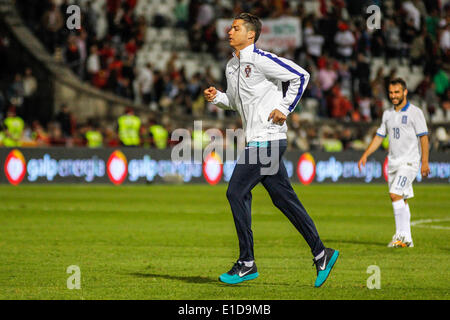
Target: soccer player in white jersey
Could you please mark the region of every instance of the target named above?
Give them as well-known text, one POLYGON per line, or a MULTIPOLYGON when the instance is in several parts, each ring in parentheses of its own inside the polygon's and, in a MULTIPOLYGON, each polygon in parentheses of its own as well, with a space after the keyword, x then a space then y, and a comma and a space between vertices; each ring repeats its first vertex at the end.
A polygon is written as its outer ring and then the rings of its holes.
POLYGON ((358 165, 360 170, 366 163, 368 157, 378 149, 385 137, 389 136, 388 175, 389 192, 394 212, 396 231, 388 247, 413 247, 413 241, 411 233, 410 222, 411 213, 407 200, 414 196, 412 184, 420 169, 423 177, 427 177, 430 171, 428 162, 429 146, 427 124, 421 109, 411 104, 407 99, 408 92, 404 79, 398 78, 390 81, 389 88, 389 97, 394 107, 384 111, 382 118, 382 122, 369 146, 360 159, 358 165))

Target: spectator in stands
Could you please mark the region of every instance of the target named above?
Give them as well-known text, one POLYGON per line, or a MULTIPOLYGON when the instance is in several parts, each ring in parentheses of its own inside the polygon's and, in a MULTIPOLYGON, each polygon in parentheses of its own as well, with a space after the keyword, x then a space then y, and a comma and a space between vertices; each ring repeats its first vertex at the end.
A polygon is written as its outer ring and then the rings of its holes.
POLYGON ((109 64, 108 63, 108 68, 109 74, 108 83, 107 87, 113 92, 117 94, 119 94, 119 79, 121 78, 122 74, 122 69, 123 63, 121 59, 120 54, 117 53, 116 56, 108 60, 109 64))
POLYGON ((353 108, 352 104, 349 99, 342 95, 339 85, 335 84, 332 89, 329 97, 328 98, 329 102, 328 104, 330 109, 329 112, 332 118, 339 119, 350 119, 351 112, 353 108))
POLYGON ((410 56, 410 54, 411 46, 416 35, 418 33, 415 28, 413 19, 407 19, 402 22, 400 34, 402 43, 401 44, 401 55, 402 61, 405 60, 405 62, 409 60, 410 56))
POLYGON ((450 137, 447 132, 447 130, 443 127, 441 126, 437 128, 436 133, 436 144, 435 149, 438 151, 446 151, 450 149, 450 137))
POLYGON ((372 96, 377 100, 382 100, 386 98, 387 94, 385 90, 384 75, 384 67, 380 66, 377 71, 376 74, 375 78, 372 80, 370 84, 372 96))
POLYGON ((72 71, 79 76, 80 76, 81 57, 79 49, 77 45, 77 39, 75 35, 70 35, 68 39, 67 38, 67 43, 64 49, 64 59, 65 63, 69 66, 72 71))
POLYGON ((343 95, 350 99, 352 99, 353 95, 353 81, 352 74, 348 65, 346 64, 341 64, 343 65, 338 64, 337 67, 338 80, 336 81, 339 83, 341 91, 343 95))
POLYGON ((437 31, 438 33, 439 23, 439 11, 437 8, 433 8, 430 12, 430 14, 426 16, 425 21, 426 25, 426 29, 428 33, 432 38, 435 42, 438 38, 437 31))
POLYGON ((368 122, 372 121, 371 101, 371 99, 370 98, 366 96, 363 96, 358 99, 358 104, 359 108, 358 108, 360 116, 361 116, 361 120, 368 122))
POLYGON ((333 66, 333 62, 330 58, 325 62, 325 66, 321 65, 319 65, 318 79, 320 86, 321 89, 326 93, 331 89, 337 80, 338 76, 333 66))
POLYGON ((98 54, 98 49, 97 45, 92 45, 90 48, 90 54, 87 60, 87 64, 86 67, 88 75, 88 79, 93 83, 93 81, 96 75, 97 75, 101 68, 101 64, 100 57, 98 54))
POLYGON ((420 33, 416 36, 415 37, 411 44, 410 55, 410 68, 412 72, 413 70, 413 66, 422 66, 426 58, 426 49, 425 45, 426 34, 427 32, 425 28, 423 28, 421 33, 420 33))
POLYGON ((177 0, 174 9, 174 16, 176 20, 175 25, 175 27, 180 29, 184 29, 188 26, 188 22, 189 16, 188 8, 184 0, 177 0))
POLYGON ((34 76, 31 68, 26 68, 24 78, 23 76, 24 99, 24 113, 23 117, 26 122, 30 123, 32 119, 36 118, 38 114, 35 104, 35 94, 38 88, 37 80, 34 76))
POLYGON ((104 69, 105 68, 102 69, 94 75, 92 82, 94 86, 100 89, 102 89, 107 88, 109 76, 109 72, 108 69, 104 69))
POLYGON ((355 134, 353 129, 352 128, 346 127, 340 127, 338 131, 340 133, 339 138, 342 144, 344 152, 345 150, 349 150, 353 148, 353 142, 355 134))
POLYGON ((141 69, 136 80, 136 85, 137 91, 135 95, 142 103, 148 106, 152 100, 152 94, 154 77, 151 64, 147 63, 145 67, 141 69))
POLYGON ((114 129, 109 126, 105 126, 107 127, 104 127, 104 146, 111 147, 119 147, 120 145, 120 141, 114 129))
POLYGON ((373 57, 383 57, 387 60, 388 56, 385 56, 386 40, 385 33, 386 35, 386 27, 384 23, 382 23, 380 27, 382 28, 378 29, 375 29, 372 34, 371 43, 371 52, 373 57))
POLYGON ((356 89, 359 94, 367 96, 372 96, 370 84, 370 61, 368 57, 361 53, 358 53, 356 62, 356 66, 354 67, 353 74, 353 81, 358 80, 358 86, 356 89))
POLYGON ((34 120, 32 123, 32 137, 34 141, 36 146, 41 147, 50 146, 51 140, 50 142, 50 137, 41 124, 38 120, 34 120))
POLYGON ((195 23, 195 24, 191 26, 191 29, 189 33, 188 33, 190 49, 194 52, 201 52, 202 48, 203 35, 202 34, 202 28, 200 24, 199 23, 195 23))
POLYGON ((86 63, 88 55, 88 50, 87 45, 88 47, 87 38, 88 34, 87 33, 84 29, 81 29, 78 36, 76 37, 75 38, 75 43, 78 49, 79 57, 79 66, 77 72, 78 76, 82 79, 86 79, 85 71, 86 63))
POLYGON ((93 1, 89 0, 86 2, 86 6, 83 12, 85 21, 85 25, 87 33, 89 38, 96 38, 97 36, 97 23, 99 16, 95 9, 91 6, 93 1))
POLYGON ((59 122, 53 121, 55 122, 50 122, 48 125, 48 129, 50 144, 52 146, 66 146, 66 139, 64 136, 60 126, 59 122))
POLYGON ((41 19, 43 41, 49 51, 52 53, 54 52, 56 47, 60 44, 60 33, 64 25, 64 19, 59 8, 55 3, 51 3, 50 7, 44 14, 41 19))
POLYGON ((212 23, 214 18, 215 18, 214 9, 212 5, 209 1, 203 1, 200 5, 198 10, 197 21, 196 21, 198 25, 202 28, 206 27, 212 23))
POLYGON ((416 5, 420 2, 417 1, 403 1, 402 5, 402 9, 406 12, 406 19, 404 20, 410 21, 412 22, 412 26, 416 31, 420 31, 421 27, 421 13, 417 7, 416 5))
POLYGON ((386 40, 386 62, 393 58, 398 58, 399 62, 401 62, 401 43, 400 30, 396 23, 391 19, 386 19, 386 36, 385 34, 386 40))
POLYGON ((313 77, 308 86, 308 90, 305 93, 305 98, 312 98, 318 101, 318 115, 320 118, 324 118, 328 117, 328 112, 325 94, 324 93, 321 87, 318 77, 313 77))
POLYGON ((449 77, 445 71, 442 66, 442 65, 441 61, 437 62, 438 71, 436 73, 433 78, 433 81, 435 85, 435 89, 438 96, 443 97, 444 97, 444 94, 449 86, 449 77))
POLYGON ((76 121, 67 104, 62 104, 60 110, 56 116, 55 119, 58 126, 54 128, 53 134, 53 138, 57 140, 60 138, 59 133, 59 129, 61 131, 61 135, 63 139, 70 139, 75 132, 76 126, 76 121))
POLYGON ((334 41, 337 47, 337 57, 340 61, 344 62, 348 62, 352 58, 353 52, 353 47, 356 41, 355 37, 349 27, 348 23, 344 22, 340 22, 338 25, 339 29, 335 36, 334 41))
POLYGON ((322 56, 322 48, 325 41, 324 37, 315 31, 311 21, 308 21, 307 24, 304 34, 305 39, 306 51, 313 59, 316 64, 319 57, 322 56))
POLYGON ((450 24, 448 23, 446 23, 444 28, 442 28, 442 33, 441 31, 439 42, 440 48, 445 56, 446 53, 447 55, 450 50, 450 24))
POLYGON ((15 106, 15 112, 19 114, 21 116, 23 113, 22 107, 23 105, 25 94, 22 75, 20 73, 16 73, 13 81, 9 87, 8 91, 7 92, 7 98, 9 102, 15 106))

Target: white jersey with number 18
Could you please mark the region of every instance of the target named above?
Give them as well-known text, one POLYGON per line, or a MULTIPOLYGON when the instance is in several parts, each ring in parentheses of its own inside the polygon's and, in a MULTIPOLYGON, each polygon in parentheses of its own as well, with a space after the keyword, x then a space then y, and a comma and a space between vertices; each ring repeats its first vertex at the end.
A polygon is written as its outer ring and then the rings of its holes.
POLYGON ((428 134, 427 124, 425 118, 421 109, 407 102, 407 104, 398 112, 393 108, 384 111, 381 124, 377 131, 376 135, 383 137, 389 136, 389 144, 388 167, 389 171, 395 170, 399 167, 405 165, 410 166, 415 169, 418 169, 420 165, 421 153, 419 137, 428 134))

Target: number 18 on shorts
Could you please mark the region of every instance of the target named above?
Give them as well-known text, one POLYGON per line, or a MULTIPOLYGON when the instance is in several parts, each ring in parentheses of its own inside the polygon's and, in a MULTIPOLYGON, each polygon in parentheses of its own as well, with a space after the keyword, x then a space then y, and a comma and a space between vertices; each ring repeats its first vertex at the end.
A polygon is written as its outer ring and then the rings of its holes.
POLYGON ((417 170, 413 170, 412 168, 406 168, 402 167, 397 170, 389 173, 388 177, 389 187, 389 192, 398 195, 403 196, 404 199, 412 198, 414 195, 413 191, 412 184, 414 180, 417 175, 417 170))

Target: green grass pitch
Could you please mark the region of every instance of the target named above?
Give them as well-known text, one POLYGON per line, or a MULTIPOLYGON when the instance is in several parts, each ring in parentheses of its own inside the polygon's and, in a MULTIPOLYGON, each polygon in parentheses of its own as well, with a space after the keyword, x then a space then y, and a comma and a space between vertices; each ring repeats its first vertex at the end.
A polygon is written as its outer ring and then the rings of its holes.
POLYGON ((391 249, 386 247, 394 232, 394 219, 386 185, 330 185, 293 186, 314 220, 325 245, 340 250, 341 255, 327 282, 320 288, 314 288, 315 272, 309 247, 283 214, 275 208, 263 187, 259 186, 253 190, 252 219, 256 261, 260 275, 258 279, 233 286, 222 284, 216 279, 231 267, 238 255, 238 244, 231 213, 225 195, 227 185, 209 186, 205 185, 93 186, 38 185, 0 186, 0 299, 87 299, 216 300, 239 299, 271 300, 326 299, 449 299, 450 285, 450 220, 450 187, 446 185, 415 185, 415 198, 410 201, 413 221, 432 219, 412 227, 415 248, 391 249), (71 264, 80 267, 81 289, 67 289, 67 279, 72 275, 66 272, 71 264), (378 266, 380 271, 380 289, 368 289, 366 280, 374 274, 367 273, 368 266, 378 266))

